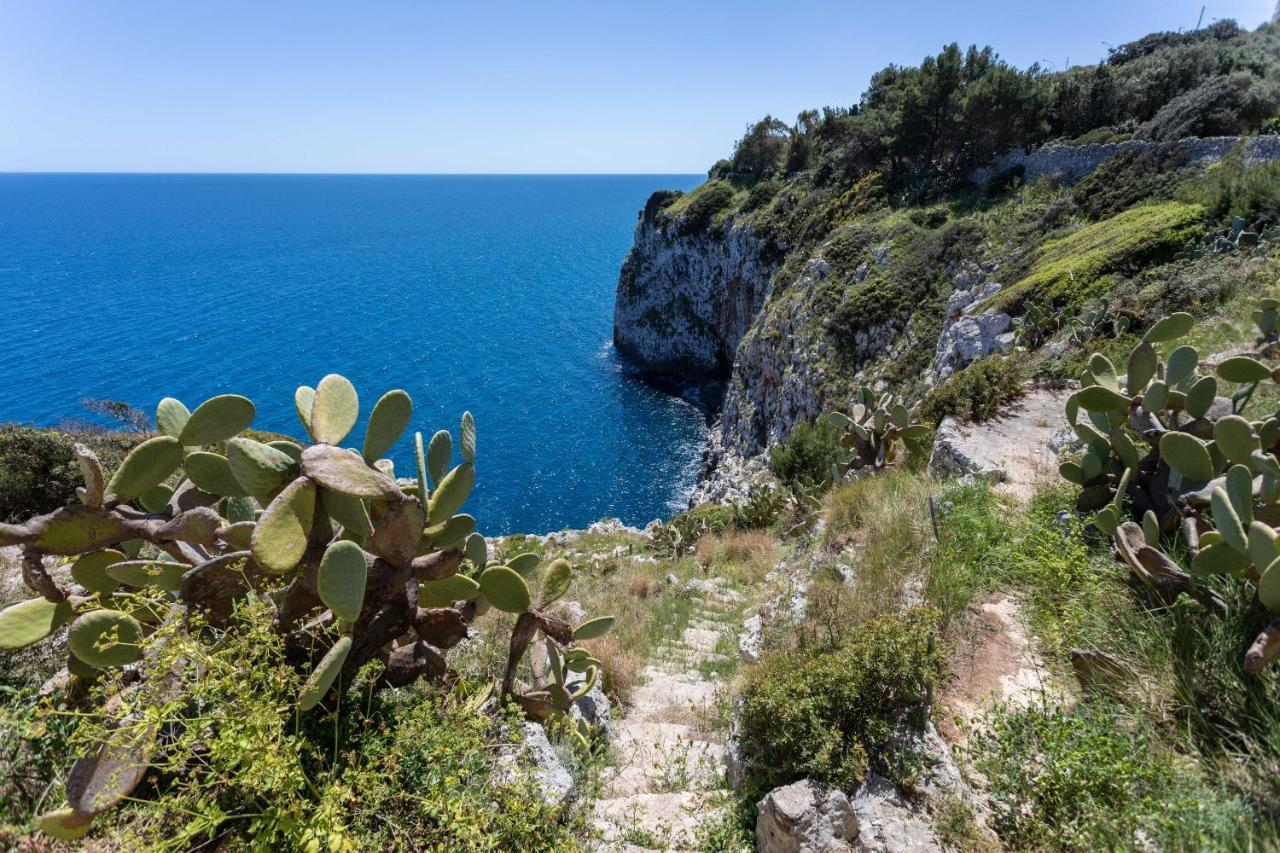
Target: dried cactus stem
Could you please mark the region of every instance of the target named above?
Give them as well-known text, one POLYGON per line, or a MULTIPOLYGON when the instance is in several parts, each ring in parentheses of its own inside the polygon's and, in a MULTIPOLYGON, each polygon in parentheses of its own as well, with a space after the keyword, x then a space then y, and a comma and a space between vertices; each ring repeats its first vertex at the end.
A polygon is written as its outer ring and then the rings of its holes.
POLYGON ((1247 651, 1244 658, 1244 667, 1247 672, 1256 674, 1262 670, 1266 665, 1280 656, 1280 620, 1276 620, 1266 627, 1257 637, 1247 651))
POLYGON ((54 603, 59 603, 67 600, 67 592, 56 584, 43 565, 43 556, 39 551, 32 549, 24 549, 22 556, 22 577, 25 584, 33 591, 41 595, 47 600, 54 603))

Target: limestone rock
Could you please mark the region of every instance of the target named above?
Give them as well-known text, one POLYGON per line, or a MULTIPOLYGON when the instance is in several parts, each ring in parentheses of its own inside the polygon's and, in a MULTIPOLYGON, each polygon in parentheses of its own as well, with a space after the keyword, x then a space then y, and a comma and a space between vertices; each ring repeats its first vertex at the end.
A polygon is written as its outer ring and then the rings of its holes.
POLYGON ((859 822, 846 795, 838 790, 829 792, 812 780, 806 779, 771 791, 760 801, 756 829, 757 850, 763 853, 819 853, 823 851, 858 851, 859 822))
POLYGON ((914 811, 903 801, 889 781, 875 774, 869 774, 850 802, 851 809, 858 832, 854 849, 887 853, 922 853, 943 850, 930 825, 925 818, 914 811))
POLYGON ((509 784, 522 776, 522 756, 531 765, 527 771, 542 790, 544 798, 558 808, 576 788, 573 778, 560 759, 541 725, 527 720, 520 727, 521 748, 518 752, 509 752, 499 755, 497 765, 498 780, 509 784))

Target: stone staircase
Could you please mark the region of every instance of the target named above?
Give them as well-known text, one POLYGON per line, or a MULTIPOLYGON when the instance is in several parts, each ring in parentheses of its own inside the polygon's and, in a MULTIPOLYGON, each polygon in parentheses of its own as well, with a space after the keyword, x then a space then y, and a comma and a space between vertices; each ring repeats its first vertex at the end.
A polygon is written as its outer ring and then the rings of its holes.
POLYGON ((617 763, 606 772, 604 792, 596 805, 593 823, 599 838, 598 850, 616 851, 696 849, 699 825, 716 814, 717 794, 724 789, 724 737, 714 721, 713 707, 723 682, 704 677, 705 665, 726 662, 729 658, 718 650, 723 635, 735 638, 744 604, 741 595, 712 580, 703 585, 704 591, 695 593, 694 613, 681 633, 661 641, 642 674, 642 681, 624 718, 613 726, 612 751, 617 763))

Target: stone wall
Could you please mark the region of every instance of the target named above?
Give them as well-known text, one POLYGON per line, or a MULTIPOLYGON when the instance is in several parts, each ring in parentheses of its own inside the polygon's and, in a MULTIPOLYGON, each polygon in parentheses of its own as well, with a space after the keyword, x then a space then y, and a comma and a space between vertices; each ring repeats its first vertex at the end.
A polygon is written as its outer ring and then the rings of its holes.
MULTIPOLYGON (((1190 154, 1189 162, 1218 162, 1241 142, 1242 137, 1218 137, 1214 138, 1193 138, 1163 143, 1132 140, 1127 142, 1075 146, 1058 144, 1047 145, 1032 151, 1016 150, 999 157, 988 167, 976 171, 969 176, 976 185, 984 185, 995 176, 1021 166, 1027 181, 1049 175, 1057 175, 1068 184, 1078 182, 1119 152, 1129 150, 1144 152, 1160 149, 1183 148, 1190 154)), ((1270 135, 1244 140, 1249 149, 1248 162, 1258 162, 1280 159, 1280 136, 1270 135)))

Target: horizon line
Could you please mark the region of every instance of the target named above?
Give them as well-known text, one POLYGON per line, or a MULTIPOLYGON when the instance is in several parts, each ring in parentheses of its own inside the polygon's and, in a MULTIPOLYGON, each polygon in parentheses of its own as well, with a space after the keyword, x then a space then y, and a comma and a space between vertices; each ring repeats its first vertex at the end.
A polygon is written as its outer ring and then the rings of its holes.
POLYGON ((422 177, 505 177, 602 177, 649 176, 653 175, 704 176, 706 171, 645 171, 623 172, 556 172, 552 171, 514 172, 466 172, 462 171, 420 172, 368 172, 249 171, 121 170, 10 170, 0 169, 0 175, 115 175, 160 176, 167 175, 200 176, 319 176, 422 177))

